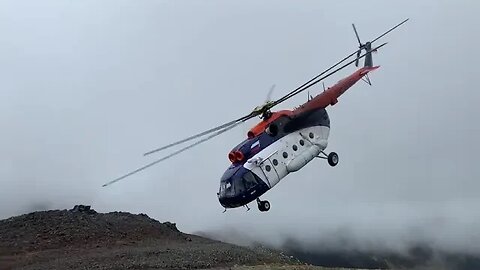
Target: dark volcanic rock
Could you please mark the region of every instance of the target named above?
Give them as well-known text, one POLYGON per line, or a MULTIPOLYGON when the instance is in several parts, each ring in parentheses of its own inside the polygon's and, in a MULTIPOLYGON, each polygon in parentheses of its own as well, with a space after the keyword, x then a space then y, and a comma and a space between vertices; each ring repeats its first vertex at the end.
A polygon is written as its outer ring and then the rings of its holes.
POLYGON ((58 210, 35 212, 0 221, 0 269, 140 269, 179 269, 206 268, 236 265, 250 265, 268 263, 293 263, 289 258, 274 252, 265 250, 253 250, 183 233, 178 230, 175 223, 168 222, 162 223, 150 218, 144 214, 132 214, 123 212, 99 213, 87 206, 77 205, 71 210, 58 210))
POLYGON ((143 214, 138 215, 122 212, 116 212, 100 214, 89 208, 80 208, 76 206, 73 210, 60 210, 36 212, 0 221, 0 255, 11 255, 23 252, 27 252, 68 247, 101 246, 132 243, 145 239, 162 239, 185 240, 185 236, 177 230, 173 223, 161 223, 143 214))

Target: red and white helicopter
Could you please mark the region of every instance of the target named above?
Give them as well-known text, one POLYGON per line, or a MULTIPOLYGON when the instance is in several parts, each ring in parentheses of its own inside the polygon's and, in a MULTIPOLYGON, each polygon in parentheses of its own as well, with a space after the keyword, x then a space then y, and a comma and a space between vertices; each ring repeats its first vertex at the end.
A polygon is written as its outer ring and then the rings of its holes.
POLYGON ((237 119, 181 140, 153 150, 143 154, 148 155, 197 139, 197 141, 170 154, 107 183, 102 186, 109 185, 125 178, 198 145, 224 133, 253 118, 259 116, 262 120, 247 132, 247 138, 231 150, 228 155, 231 164, 221 177, 219 191, 217 195, 220 203, 225 209, 245 206, 249 209, 247 204, 255 200, 260 211, 268 211, 270 207, 270 202, 260 200, 260 196, 272 188, 290 173, 298 171, 315 158, 325 158, 331 166, 337 165, 339 158, 335 152, 325 153, 328 143, 330 127, 330 120, 325 107, 338 103, 338 98, 359 80, 363 80, 371 85, 368 73, 376 70, 380 66, 373 66, 372 53, 388 43, 384 43, 372 48, 372 44, 407 21, 406 19, 371 41, 362 44, 354 24, 352 24, 357 39, 359 43, 359 49, 344 58, 326 70, 282 97, 274 101, 268 101, 257 107, 250 113, 237 119), (310 97, 307 102, 292 110, 270 111, 273 107, 304 91, 348 66, 354 63, 358 67, 360 58, 365 58, 364 66, 314 97, 310 97))

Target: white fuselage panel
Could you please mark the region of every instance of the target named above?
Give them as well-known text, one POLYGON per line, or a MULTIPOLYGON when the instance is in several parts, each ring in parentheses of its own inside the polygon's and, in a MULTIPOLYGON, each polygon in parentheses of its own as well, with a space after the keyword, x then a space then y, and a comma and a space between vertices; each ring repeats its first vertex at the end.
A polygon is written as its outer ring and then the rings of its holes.
POLYGON ((315 126, 302 129, 289 134, 281 138, 265 148, 247 161, 244 165, 245 168, 250 170, 261 178, 270 188, 274 186, 283 178, 290 173, 300 169, 317 156, 327 147, 330 128, 326 126, 315 126))

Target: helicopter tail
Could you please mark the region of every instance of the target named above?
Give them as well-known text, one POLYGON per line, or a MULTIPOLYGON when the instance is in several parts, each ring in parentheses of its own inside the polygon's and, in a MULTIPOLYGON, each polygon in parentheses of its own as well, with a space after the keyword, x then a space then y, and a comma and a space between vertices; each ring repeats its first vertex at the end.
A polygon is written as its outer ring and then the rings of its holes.
MULTIPOLYGON (((357 59, 355 63, 355 64, 358 68, 359 57, 363 49, 364 50, 366 51, 364 66, 365 67, 373 67, 373 60, 372 55, 371 53, 376 51, 377 50, 372 50, 372 46, 371 44, 395 29, 409 20, 408 18, 407 18, 384 33, 373 40, 369 41, 364 44, 360 41, 359 35, 356 28, 354 24, 352 24, 353 29, 355 33, 357 40, 359 44, 359 48, 357 52, 357 59)), ((379 46, 380 47, 384 45, 379 46)))
MULTIPOLYGON (((368 75, 368 73, 375 70, 379 68, 379 66, 373 66, 373 59, 372 52, 376 52, 376 49, 372 50, 372 43, 373 42, 369 41, 363 44, 361 41, 356 28, 354 24, 352 24, 353 29, 355 33, 357 40, 359 44, 359 48, 357 52, 357 58, 355 64, 358 68, 359 62, 359 58, 363 50, 365 50, 365 55, 364 66, 361 71, 360 74, 365 77, 361 77, 363 81, 370 85, 371 85, 371 81, 368 75)), ((386 44, 385 42, 382 46, 386 44)))
POLYGON ((355 33, 357 40, 359 44, 359 48, 357 52, 357 59, 355 63, 355 64, 358 68, 359 62, 359 58, 362 52, 364 49, 366 53, 364 63, 364 67, 373 67, 372 47, 371 43, 370 41, 363 44, 360 39, 359 35, 355 26, 355 24, 352 24, 353 29, 355 33))

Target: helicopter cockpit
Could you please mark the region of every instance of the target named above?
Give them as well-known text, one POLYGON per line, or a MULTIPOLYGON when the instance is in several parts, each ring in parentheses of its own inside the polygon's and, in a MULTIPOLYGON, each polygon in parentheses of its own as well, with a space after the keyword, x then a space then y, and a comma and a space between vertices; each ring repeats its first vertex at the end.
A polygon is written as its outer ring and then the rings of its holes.
POLYGON ((254 200, 268 190, 268 186, 256 175, 241 165, 236 166, 232 166, 227 169, 221 179, 219 192, 217 193, 219 201, 224 208, 233 208, 244 205, 254 200))

